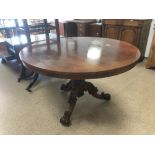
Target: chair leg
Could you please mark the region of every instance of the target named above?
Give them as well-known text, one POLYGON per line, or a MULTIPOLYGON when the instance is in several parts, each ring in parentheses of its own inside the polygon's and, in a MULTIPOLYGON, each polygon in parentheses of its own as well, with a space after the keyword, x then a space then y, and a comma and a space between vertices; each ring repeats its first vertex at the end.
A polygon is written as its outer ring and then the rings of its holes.
POLYGON ((39 74, 38 73, 34 73, 33 81, 30 83, 26 89, 28 92, 32 92, 31 87, 34 85, 38 78, 39 74))

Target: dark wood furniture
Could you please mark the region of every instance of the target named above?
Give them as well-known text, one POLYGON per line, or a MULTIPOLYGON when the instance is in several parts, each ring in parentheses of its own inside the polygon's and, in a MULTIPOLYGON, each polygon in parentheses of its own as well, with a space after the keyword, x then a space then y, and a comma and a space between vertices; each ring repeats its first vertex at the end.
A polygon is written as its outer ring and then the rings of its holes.
MULTIPOLYGON (((71 23, 75 23, 73 24, 72 24, 72 28, 73 28, 75 33, 77 33, 77 36, 82 36, 80 37, 85 36, 89 36, 89 24, 96 23, 96 20, 94 19, 78 19, 80 20, 75 20, 67 21, 68 24, 68 22, 71 23)), ((70 31, 74 31, 72 30, 70 29, 70 31)), ((69 31, 66 32, 71 33, 69 31)), ((69 26, 71 26, 70 24, 69 26)))
POLYGON ((77 24, 71 21, 72 22, 66 21, 68 22, 64 23, 64 36, 67 37, 77 37, 78 36, 77 29, 77 24))
MULTIPOLYGON (((44 32, 46 40, 52 39, 53 42, 56 42, 54 41, 59 42, 60 40, 60 35, 59 24, 59 20, 57 19, 55 19, 54 25, 49 25, 47 21, 47 19, 42 20, 44 21, 44 32), (56 32, 55 35, 56 33, 55 37, 53 37, 51 38, 49 34, 51 30, 56 31, 56 32)), ((25 30, 28 42, 28 46, 29 45, 33 43, 31 40, 31 34, 30 29, 28 25, 27 20, 24 20, 24 30, 25 30)), ((39 75, 38 72, 33 72, 29 75, 31 76, 31 75, 33 76, 33 80, 32 81, 28 86, 26 89, 27 91, 31 92, 31 88, 37 80, 39 75)), ((21 62, 21 66, 20 77, 18 78, 18 82, 20 82, 20 80, 27 78, 26 71, 27 70, 23 64, 21 62)))
MULTIPOLYGON (((150 49, 149 57, 148 56, 147 63, 146 63, 146 68, 151 68, 152 67, 154 68, 155 67, 155 31, 154 32, 153 40, 152 40, 151 48, 150 49)), ((155 30, 155 29, 154 29, 155 30)))
POLYGON ((89 29, 89 34, 87 34, 91 37, 102 37, 102 23, 92 23, 94 24, 89 24, 88 31, 89 29))
POLYGON ((106 38, 110 38, 119 40, 126 41, 134 45, 140 49, 141 53, 141 58, 138 60, 141 61, 143 60, 145 56, 145 52, 148 38, 150 27, 152 20, 150 19, 145 20, 141 19, 102 19, 102 24, 97 24, 95 20, 90 21, 90 18, 89 20, 85 19, 81 20, 76 20, 68 21, 71 23, 67 23, 68 28, 65 29, 66 35, 65 34, 66 37, 79 36, 84 36, 97 37, 97 36, 106 38))
POLYGON ((55 19, 54 25, 49 25, 49 24, 46 19, 43 20, 44 22, 40 24, 34 25, 32 26, 28 25, 27 19, 23 19, 23 25, 21 28, 18 24, 17 20, 15 20, 16 28, 16 36, 10 38, 6 38, 4 42, 3 41, 3 46, 6 46, 7 52, 9 54, 5 55, 7 54, 4 55, 4 50, 0 50, 0 54, 2 59, 2 63, 6 63, 8 61, 16 59, 20 65, 21 67, 20 71, 20 75, 18 79, 18 83, 19 82, 23 79, 25 79, 31 76, 33 76, 33 80, 30 84, 26 89, 29 91, 31 91, 30 89, 38 78, 38 73, 32 73, 30 70, 30 74, 27 74, 27 69, 25 68, 20 60, 19 55, 20 50, 24 47, 29 45, 32 43, 40 40, 53 39, 53 41, 59 41, 60 39, 59 23, 58 19, 55 19), (52 30, 57 32, 55 34, 49 33, 52 30))
MULTIPOLYGON (((25 27, 24 23, 21 27, 21 24, 19 27, 18 19, 14 19, 15 25, 13 26, 0 26, 0 30, 4 36, 4 38, 12 38, 14 36, 18 35, 17 31, 24 31, 23 32, 25 34, 25 27)), ((28 26, 28 23, 26 19, 22 20, 25 22, 26 20, 30 33, 33 34, 45 34, 45 20, 44 18, 43 22, 33 24, 29 24, 28 26)), ((55 29, 55 22, 50 23, 46 21, 46 27, 48 27, 48 32, 51 33, 49 32, 55 29)), ((21 32, 19 32, 21 33, 23 33, 21 32)))
POLYGON ((61 36, 65 36, 65 27, 66 21, 59 21, 59 26, 60 34, 61 36))
POLYGON ((110 100, 110 94, 98 93, 98 89, 91 83, 84 80, 89 79, 102 78, 119 74, 129 70, 135 66, 137 62, 140 57, 140 51, 134 46, 126 42, 110 39, 90 37, 70 37, 66 38, 61 38, 59 42, 53 44, 50 40, 33 43, 29 47, 25 47, 20 53, 20 58, 24 65, 31 70, 38 73, 54 77, 61 78, 71 79, 68 83, 61 86, 61 90, 70 91, 70 95, 68 100, 69 104, 69 108, 64 114, 60 121, 62 124, 67 126, 70 125, 70 118, 75 106, 78 97, 83 96, 85 91, 86 91, 93 96, 100 99, 110 100))
POLYGON ((15 59, 19 60, 18 54, 20 50, 21 49, 28 44, 32 44, 30 43, 33 42, 44 39, 45 41, 46 37, 44 36, 46 33, 46 35, 50 34, 48 33, 53 30, 53 33, 56 29, 56 35, 52 35, 53 38, 56 37, 58 41, 60 38, 59 23, 58 19, 55 19, 55 21, 53 25, 47 22, 47 19, 42 20, 45 22, 35 25, 28 25, 27 19, 23 19, 23 26, 19 26, 19 25, 16 18, 15 22, 16 26, 12 27, 0 27, 0 30, 13 30, 14 32, 14 36, 8 37, 3 39, 3 42, 0 43, 4 45, 4 47, 5 45, 8 51, 7 54, 0 50, 0 54, 2 58, 2 63, 4 63, 11 60, 15 59), (45 34, 44 35, 40 35, 43 34, 45 34), (32 42, 31 39, 31 37, 32 38, 32 42), (31 36, 32 34, 32 37, 31 36))
POLYGON ((152 20, 145 20, 121 19, 103 19, 102 22, 103 26, 102 31, 102 36, 108 38, 116 39, 129 42, 130 43, 134 45, 140 49, 141 53, 141 59, 139 59, 143 61, 146 48, 148 36, 149 35, 149 31, 152 20))

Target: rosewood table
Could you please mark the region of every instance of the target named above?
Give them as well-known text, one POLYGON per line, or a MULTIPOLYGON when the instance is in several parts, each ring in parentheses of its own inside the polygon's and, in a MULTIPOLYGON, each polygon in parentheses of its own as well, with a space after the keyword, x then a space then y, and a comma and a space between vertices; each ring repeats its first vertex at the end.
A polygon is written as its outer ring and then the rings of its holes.
POLYGON ((61 38, 59 43, 53 43, 49 40, 37 42, 33 44, 28 47, 23 48, 19 55, 21 60, 26 67, 33 71, 37 73, 59 78, 67 79, 71 79, 68 83, 61 86, 61 90, 66 91, 70 91, 70 95, 68 100, 69 108, 64 114, 61 118, 60 121, 63 125, 68 126, 71 124, 70 118, 75 106, 78 97, 83 96, 85 91, 88 91, 89 94, 97 98, 106 100, 110 100, 111 95, 103 92, 98 94, 98 89, 91 83, 86 81, 86 79, 91 79, 102 78, 119 74, 127 71, 134 67, 140 57, 140 51, 134 46, 126 42, 117 40, 104 38, 86 37, 70 37, 68 38, 61 38))

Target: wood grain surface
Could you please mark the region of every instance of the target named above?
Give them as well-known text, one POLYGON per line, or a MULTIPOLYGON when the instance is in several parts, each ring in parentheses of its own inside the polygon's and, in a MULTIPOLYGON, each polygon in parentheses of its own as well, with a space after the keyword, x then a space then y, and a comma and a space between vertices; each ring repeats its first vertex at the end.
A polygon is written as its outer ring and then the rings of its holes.
POLYGON ((116 75, 124 72, 129 70, 135 66, 137 62, 140 57, 140 51, 134 46, 126 42, 112 39, 105 38, 87 37, 70 37, 66 38, 61 38, 59 43, 54 43, 50 40, 47 40, 34 43, 28 47, 25 47, 20 53, 20 58, 25 66, 32 70, 41 74, 60 78, 75 79, 79 80, 82 79, 90 79, 101 78, 116 75))

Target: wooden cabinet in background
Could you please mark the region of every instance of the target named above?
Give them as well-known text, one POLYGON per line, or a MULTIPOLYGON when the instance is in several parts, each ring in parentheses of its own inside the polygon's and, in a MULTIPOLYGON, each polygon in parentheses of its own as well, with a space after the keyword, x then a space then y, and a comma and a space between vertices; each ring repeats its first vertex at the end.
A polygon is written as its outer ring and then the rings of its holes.
POLYGON ((151 46, 150 51, 150 52, 149 56, 147 60, 146 67, 147 68, 155 67, 155 31, 154 34, 151 46))
POLYGON ((121 27, 120 26, 114 25, 104 25, 103 29, 103 33, 102 36, 106 38, 109 38, 116 39, 120 40, 120 33, 121 29, 120 31, 121 27))
POLYGON ((78 36, 87 36, 88 32, 88 24, 86 23, 77 23, 77 28, 78 36))
POLYGON ((103 19, 102 22, 103 25, 102 30, 102 36, 108 38, 116 39, 128 42, 134 45, 140 49, 141 53, 141 61, 142 59, 143 61, 146 48, 149 31, 151 23, 152 20, 141 20, 123 19, 103 19))
POLYGON ((89 25, 93 23, 96 23, 96 19, 77 19, 75 20, 67 21, 66 24, 66 29, 65 27, 66 31, 65 36, 71 36, 73 34, 74 37, 75 35, 80 37, 89 36, 89 25), (73 31, 74 28, 74 33, 73 31))
POLYGON ((92 23, 94 24, 90 24, 89 27, 89 34, 87 34, 91 37, 102 37, 102 23, 92 23))
POLYGON ((77 37, 77 24, 73 22, 67 22, 65 23, 64 24, 64 36, 67 37, 77 37))
POLYGON ((102 22, 103 27, 102 30, 102 36, 106 38, 108 38, 120 40, 121 24, 122 26, 123 20, 121 19, 103 19, 102 22))
POLYGON ((125 41, 130 43, 138 47, 141 52, 141 56, 140 61, 144 59, 145 52, 148 38, 150 27, 152 20, 150 19, 144 20, 134 19, 102 19, 102 23, 100 25, 98 22, 97 24, 95 19, 83 19, 79 20, 75 20, 67 21, 65 25, 65 36, 70 37, 74 36, 78 36, 87 37, 87 36, 94 37, 99 37, 110 38, 125 41))
POLYGON ((85 36, 89 36, 89 25, 96 22, 96 20, 94 19, 87 19, 89 20, 85 19, 87 20, 73 20, 73 23, 74 21, 77 25, 77 35, 81 37, 85 36))
POLYGON ((140 35, 140 29, 136 27, 130 27, 126 26, 128 27, 123 27, 121 30, 121 35, 120 40, 122 40, 130 43, 136 46, 138 46, 139 41, 140 37, 139 39, 140 35))
POLYGON ((108 20, 103 20, 103 28, 104 26, 103 36, 106 37, 110 38, 115 39, 126 41, 136 46, 138 45, 141 31, 140 30, 141 26, 142 28, 142 21, 138 20, 119 19, 113 19, 115 20, 109 19, 111 20, 106 19, 108 20))

